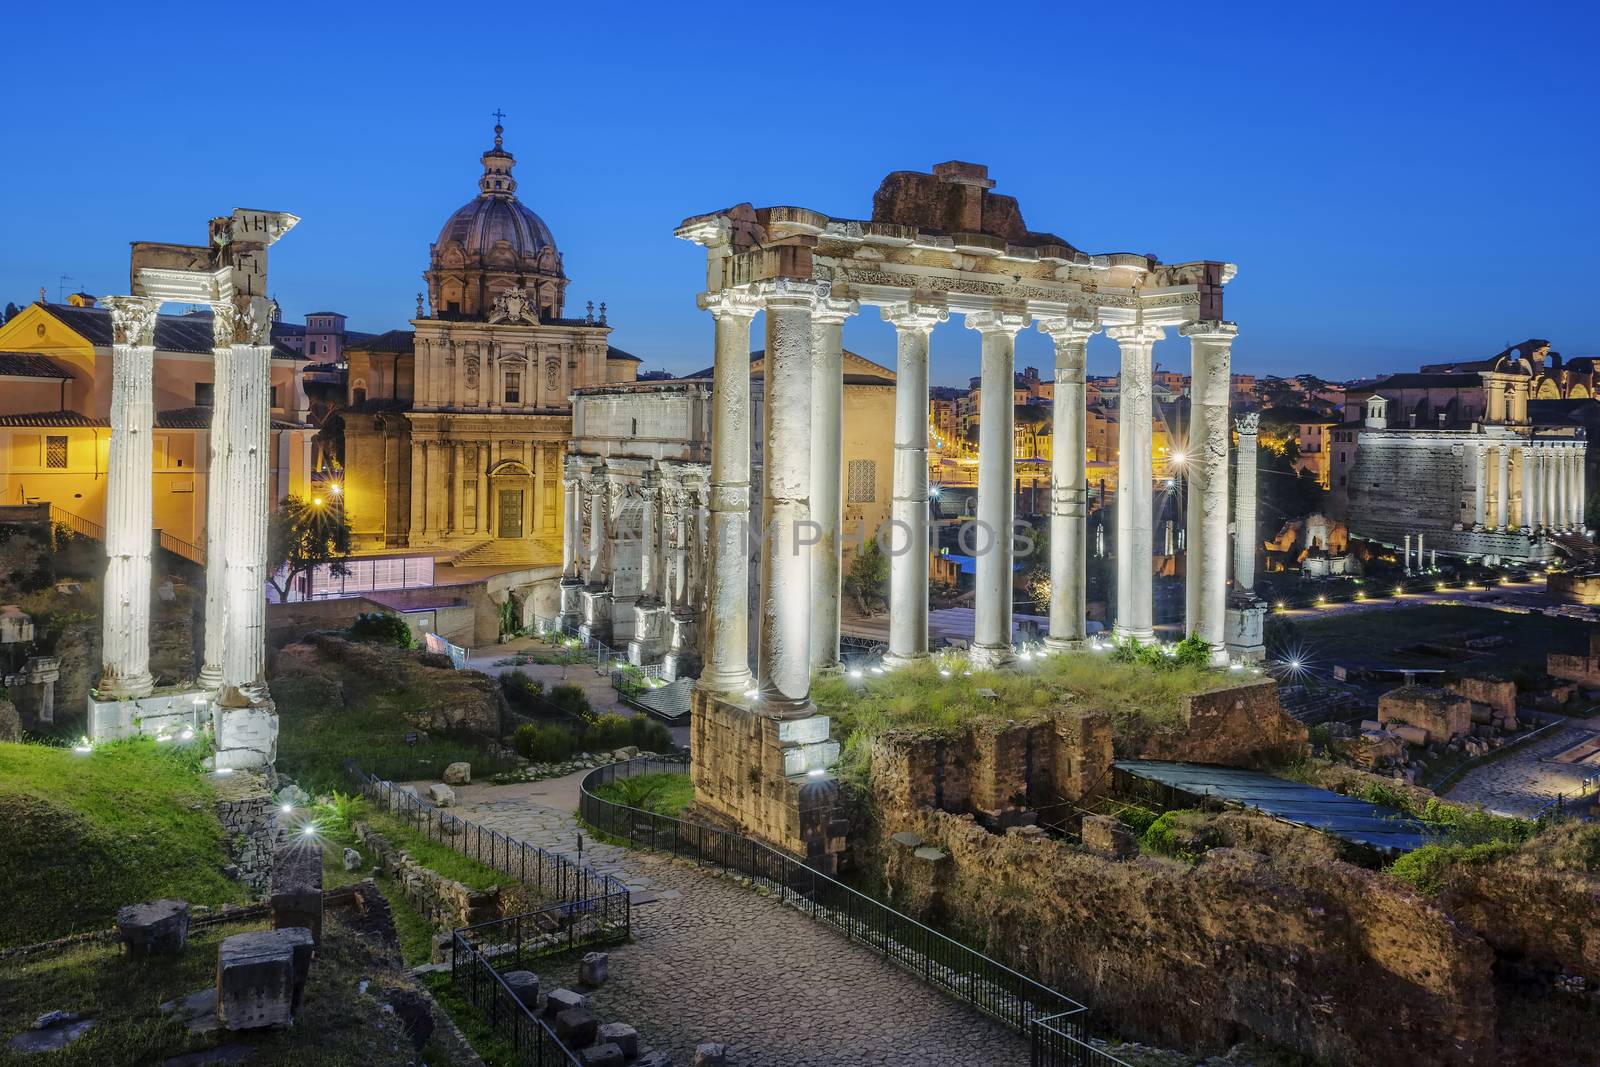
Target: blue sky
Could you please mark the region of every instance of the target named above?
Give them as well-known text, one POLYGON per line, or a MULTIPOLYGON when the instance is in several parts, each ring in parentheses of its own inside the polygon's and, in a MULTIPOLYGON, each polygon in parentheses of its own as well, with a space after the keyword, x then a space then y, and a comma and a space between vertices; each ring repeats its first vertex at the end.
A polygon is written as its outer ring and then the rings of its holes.
MULTIPOLYGON (((801 205, 862 218, 884 173, 958 159, 982 162, 1035 229, 1055 231, 1085 250, 1154 252, 1168 263, 1209 257, 1239 264, 1226 306, 1240 327, 1235 370, 1347 377, 1413 368, 1424 360, 1485 354, 1534 335, 1568 355, 1599 353, 1600 226, 1596 226, 1597 94, 1589 56, 1598 19, 1580 6, 1267 5, 863 4, 753 5, 312 5, 150 7, 85 4, 29 27, 13 18, 14 45, 1 72, 8 151, 0 175, 0 302, 34 300, 40 286, 104 293, 125 290, 128 240, 203 241, 205 218, 241 206, 291 210, 304 222, 273 251, 273 287, 291 319, 325 307, 347 312, 353 329, 393 329, 411 316, 430 242, 447 216, 473 195, 495 108, 503 108, 522 198, 548 222, 566 259, 570 310, 606 300, 617 343, 653 367, 686 372, 710 363, 711 321, 693 305, 704 279, 702 252, 671 237, 682 217, 745 201, 801 205)), ((953 323, 934 334, 933 380, 957 385, 976 372, 977 337, 953 323)), ((847 326, 846 344, 870 358, 893 362, 893 330, 866 314, 847 326)), ((1048 340, 1031 332, 1019 338, 1019 365, 1048 363, 1048 340)), ((1156 347, 1157 361, 1186 369, 1187 343, 1173 336, 1156 347)), ((1112 371, 1115 347, 1100 337, 1091 344, 1091 372, 1112 371)))

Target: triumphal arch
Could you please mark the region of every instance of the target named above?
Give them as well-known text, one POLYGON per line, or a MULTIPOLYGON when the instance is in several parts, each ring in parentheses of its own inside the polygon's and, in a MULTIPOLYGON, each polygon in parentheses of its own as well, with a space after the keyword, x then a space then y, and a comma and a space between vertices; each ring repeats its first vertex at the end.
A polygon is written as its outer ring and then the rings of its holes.
POLYGON ((107 569, 103 592, 103 664, 89 707, 90 737, 98 742, 143 733, 161 736, 213 726, 217 769, 247 768, 274 761, 278 721, 265 679, 265 586, 268 560, 271 304, 267 283, 267 250, 300 220, 284 212, 237 209, 230 216, 211 219, 205 246, 136 242, 132 246, 130 295, 107 297, 113 321, 113 365, 106 518, 107 569), (160 307, 169 301, 212 308, 214 379, 207 508, 204 664, 194 687, 156 692, 149 666, 152 559, 152 463, 154 330, 160 307))
POLYGON ((1189 338, 1193 362, 1188 524, 1187 629, 1210 644, 1216 662, 1226 662, 1230 351, 1237 329, 1223 315, 1223 288, 1236 269, 1218 260, 1168 265, 1141 253, 1086 254, 1056 235, 1027 229, 1015 198, 995 194, 985 166, 951 161, 924 173, 893 172, 879 185, 869 219, 838 218, 808 208, 743 204, 684 220, 675 233, 707 249, 707 284, 698 301, 715 319, 714 417, 710 485, 709 643, 694 708, 696 795, 758 833, 823 863, 842 846, 825 773, 838 751, 810 698, 811 671, 838 661, 840 575, 839 454, 842 325, 865 307, 875 307, 896 332, 898 354, 891 527, 890 636, 886 667, 928 656, 928 352, 934 327, 956 316, 981 335, 975 630, 970 655, 975 668, 1001 668, 1012 661, 1014 341, 1030 325, 1052 338, 1055 351, 1049 648, 1067 652, 1085 643, 1085 350, 1088 337, 1103 330, 1121 349, 1116 634, 1133 640, 1152 641, 1152 347, 1172 329, 1189 338), (753 679, 749 667, 747 544, 750 501, 749 330, 757 312, 765 312, 764 447, 757 620, 761 632, 753 679))

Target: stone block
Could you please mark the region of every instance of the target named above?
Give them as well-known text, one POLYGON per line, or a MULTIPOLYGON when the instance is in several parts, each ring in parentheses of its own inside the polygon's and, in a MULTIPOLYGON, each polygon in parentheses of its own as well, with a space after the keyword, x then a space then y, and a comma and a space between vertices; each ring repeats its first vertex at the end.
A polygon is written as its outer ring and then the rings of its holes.
POLYGON ((891 840, 894 844, 904 848, 916 849, 923 844, 923 838, 914 832, 908 831, 901 831, 891 835, 891 840))
POLYGON ((552 1026, 557 1036, 569 1048, 583 1047, 592 1043, 598 1030, 598 1020, 588 1009, 579 1007, 563 1010, 556 1014, 552 1026))
POLYGON ((638 1056, 638 1037, 636 1029, 627 1023, 612 1022, 603 1024, 598 1028, 596 1040, 598 1044, 613 1044, 619 1048, 625 1060, 632 1060, 638 1056))
POLYGON ((601 1042, 578 1051, 578 1062, 585 1067, 621 1067, 627 1061, 620 1047, 613 1043, 601 1042))
POLYGON ((552 1020, 563 1011, 585 1007, 586 999, 580 994, 564 988, 559 988, 551 991, 547 996, 543 1015, 546 1020, 552 1020))
POLYGON ((813 715, 802 719, 780 720, 777 729, 779 742, 805 745, 828 741, 830 733, 830 718, 825 715, 813 715))
POLYGON ((1122 860, 1137 854, 1138 848, 1135 836, 1131 828, 1117 819, 1100 815, 1088 815, 1081 821, 1081 839, 1085 849, 1095 854, 1116 860, 1122 860))
POLYGON ((309 930, 298 928, 251 932, 227 937, 219 948, 216 977, 218 1018, 227 1030, 241 1030, 290 1024, 309 965, 312 944, 309 930))
POLYGON ((152 902, 125 906, 119 909, 116 922, 120 937, 131 956, 180 955, 186 944, 189 922, 189 905, 182 901, 165 899, 152 902))
POLYGON ((444 770, 442 778, 443 782, 448 785, 466 785, 471 783, 471 767, 469 762, 460 761, 449 764, 444 770))
POLYGON ((607 953, 599 952, 585 953, 579 964, 579 983, 592 988, 603 985, 608 977, 609 957, 607 953))
POLYGON ((56 1051, 81 1038, 96 1025, 96 1020, 84 1018, 75 1012, 56 1010, 44 1014, 35 1019, 30 1028, 14 1036, 8 1041, 6 1048, 15 1053, 26 1055, 56 1051))
POLYGON ((442 808, 454 806, 456 799, 454 791, 449 785, 436 783, 429 786, 429 797, 435 806, 442 808))
POLYGON ((320 942, 323 917, 323 860, 321 846, 308 839, 294 839, 274 852, 269 898, 274 929, 303 928, 309 930, 314 942, 320 942))
POLYGON ((705 1042, 697 1045, 695 1050, 693 1063, 695 1067, 726 1067, 726 1047, 720 1042, 705 1042))
POLYGON ((357 870, 362 866, 363 860, 361 854, 356 850, 348 847, 343 850, 342 862, 344 871, 353 871, 357 870))
POLYGON ((535 973, 524 970, 506 972, 502 977, 508 988, 527 1009, 536 1012, 540 986, 539 977, 535 973))
POLYGON ((269 766, 275 762, 279 722, 275 707, 268 701, 260 705, 246 708, 233 708, 215 704, 213 715, 215 730, 215 768, 250 769, 269 766))
POLYGON ((1387 725, 1398 723, 1417 727, 1426 733, 1428 743, 1439 743, 1470 734, 1472 722, 1472 701, 1461 694, 1448 690, 1422 686, 1406 686, 1381 695, 1379 702, 1379 721, 1387 725))

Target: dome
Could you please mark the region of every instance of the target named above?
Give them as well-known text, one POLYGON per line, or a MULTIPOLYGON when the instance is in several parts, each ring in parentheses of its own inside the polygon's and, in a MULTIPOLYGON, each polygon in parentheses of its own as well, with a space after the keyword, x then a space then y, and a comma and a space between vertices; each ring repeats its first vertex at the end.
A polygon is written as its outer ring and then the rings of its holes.
POLYGON ((503 126, 496 125, 493 146, 481 156, 482 167, 478 196, 454 212, 445 222, 430 250, 429 270, 424 275, 435 316, 456 319, 486 320, 492 313, 497 299, 513 290, 522 293, 542 322, 561 317, 567 281, 551 231, 541 218, 516 198, 517 183, 512 173, 516 159, 503 146, 503 126))
POLYGON ((441 230, 435 245, 442 247, 451 242, 459 243, 464 255, 468 257, 485 255, 504 241, 519 259, 536 259, 545 248, 555 249, 555 242, 549 228, 539 216, 513 197, 508 198, 486 194, 481 194, 450 216, 441 230))

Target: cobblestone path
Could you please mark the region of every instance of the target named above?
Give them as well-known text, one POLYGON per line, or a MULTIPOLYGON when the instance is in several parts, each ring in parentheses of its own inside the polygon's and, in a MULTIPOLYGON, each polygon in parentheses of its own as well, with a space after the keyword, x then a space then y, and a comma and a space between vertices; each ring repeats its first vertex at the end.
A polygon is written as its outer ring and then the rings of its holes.
MULTIPOLYGON (((633 942, 611 949, 610 982, 591 993, 598 1018, 629 1023, 640 1031, 641 1044, 670 1052, 674 1063, 691 1064, 696 1043, 717 1040, 727 1045, 729 1067, 1018 1067, 1029 1062, 1026 1038, 926 985, 869 950, 760 893, 668 857, 592 842, 585 834, 584 861, 624 880, 634 891, 633 942)), ((464 804, 460 815, 548 850, 576 856, 576 816, 519 796, 464 804)), ((575 980, 575 963, 567 961, 540 971, 546 989, 575 980)))
POLYGON ((1600 733, 1600 719, 1568 719, 1566 728, 1553 731, 1502 759, 1468 771, 1443 795, 1454 803, 1482 806, 1493 811, 1529 817, 1557 796, 1576 792, 1582 779, 1597 770, 1593 764, 1563 764, 1548 762, 1550 757, 1583 741, 1588 736, 1600 733))

